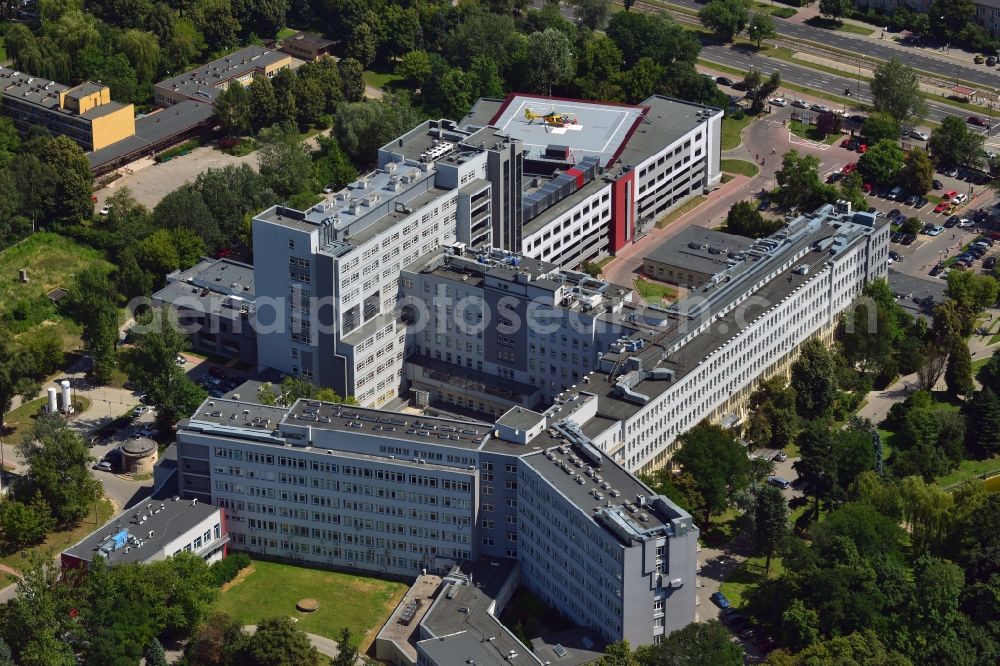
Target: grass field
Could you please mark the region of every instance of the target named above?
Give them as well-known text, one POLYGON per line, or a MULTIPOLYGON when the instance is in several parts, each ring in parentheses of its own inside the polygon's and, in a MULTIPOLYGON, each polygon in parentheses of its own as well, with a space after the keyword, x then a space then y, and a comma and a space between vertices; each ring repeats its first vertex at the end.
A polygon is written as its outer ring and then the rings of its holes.
POLYGON ((946 487, 960 483, 966 479, 978 477, 979 475, 996 470, 1000 472, 1000 454, 981 460, 964 460, 960 463, 958 468, 948 474, 936 479, 937 484, 946 487))
MULTIPOLYGON (((732 605, 738 608, 744 604, 746 595, 749 591, 765 579, 764 574, 765 557, 754 557, 748 559, 735 570, 720 586, 720 590, 726 597, 732 605)), ((784 569, 780 557, 772 557, 768 578, 774 578, 780 576, 784 569)))
POLYGON ((335 639, 344 626, 348 628, 364 649, 372 642, 378 630, 405 593, 407 586, 402 583, 286 564, 255 560, 247 573, 241 575, 237 582, 219 596, 214 608, 230 615, 244 624, 254 624, 264 618, 272 616, 291 616, 298 620, 297 627, 304 631, 335 639), (320 606, 315 612, 306 614, 297 612, 295 605, 298 600, 307 597, 318 599, 320 606))
POLYGON ((298 30, 286 27, 278 31, 275 38, 278 41, 280 41, 288 38, 295 34, 297 34, 298 30))
POLYGON ((96 264, 110 271, 112 267, 98 251, 80 245, 68 238, 53 233, 41 232, 29 237, 23 242, 0 253, 0 312, 7 311, 10 306, 18 300, 43 298, 47 292, 57 287, 68 285, 77 271, 96 264), (29 281, 24 285, 18 280, 18 269, 27 269, 29 281))
POLYGON ((367 70, 363 73, 363 77, 366 84, 373 87, 381 89, 392 89, 397 83, 402 81, 402 77, 395 74, 394 71, 386 69, 380 69, 376 70, 367 70))
POLYGON ((874 30, 860 26, 831 19, 827 19, 820 17, 814 17, 805 21, 805 23, 814 27, 862 35, 866 36, 872 34, 874 30))
POLYGON ((745 160, 733 159, 721 159, 720 164, 721 170, 729 173, 743 175, 749 177, 755 177, 759 172, 759 168, 751 162, 745 160))
MULTIPOLYGON (((6 414, 4 419, 5 427, 4 437, 6 441, 15 443, 20 442, 20 429, 27 427, 38 413, 40 408, 47 402, 47 397, 40 397, 23 404, 6 414)), ((72 401, 82 403, 81 413, 86 411, 91 405, 90 400, 78 395, 72 401)))
POLYGON ((724 117, 722 123, 722 131, 721 150, 729 150, 737 148, 741 142, 741 131, 756 119, 751 115, 746 115, 740 119, 735 119, 728 117, 724 117))
POLYGON ((819 132, 816 126, 793 120, 789 122, 788 126, 790 131, 797 136, 819 143, 824 143, 828 145, 832 145, 840 138, 838 134, 833 134, 826 136, 819 132))
POLYGON ((0 562, 8 566, 19 569, 25 565, 28 555, 33 552, 53 557, 62 551, 78 542, 110 519, 114 512, 111 502, 102 498, 96 508, 96 519, 94 508, 87 514, 78 526, 69 530, 57 531, 50 534, 42 544, 11 554, 0 557, 0 562))
POLYGON ((690 199, 668 214, 659 219, 656 223, 656 228, 664 228, 698 206, 705 201, 706 196, 698 195, 690 199))
POLYGON ((645 301, 650 304, 660 304, 663 300, 672 301, 676 300, 677 296, 677 289, 664 284, 644 279, 635 279, 634 284, 636 289, 645 301))

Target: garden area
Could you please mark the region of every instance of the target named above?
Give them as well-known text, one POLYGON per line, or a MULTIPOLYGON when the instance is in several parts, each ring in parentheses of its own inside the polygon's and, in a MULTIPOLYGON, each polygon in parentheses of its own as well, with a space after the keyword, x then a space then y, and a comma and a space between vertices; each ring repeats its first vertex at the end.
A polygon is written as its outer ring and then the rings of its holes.
POLYGON ((831 145, 835 143, 840 137, 840 133, 831 134, 827 135, 820 131, 816 125, 802 122, 803 121, 791 120, 788 125, 789 130, 795 135, 808 140, 831 145))
POLYGON ((378 630, 406 592, 407 586, 403 583, 331 571, 253 559, 251 566, 223 588, 213 610, 224 612, 244 624, 255 624, 264 618, 276 616, 291 616, 297 619, 296 626, 305 632, 336 639, 345 626, 360 640, 362 652, 373 640, 378 630), (320 603, 314 612, 304 613, 296 610, 296 603, 302 598, 314 598, 320 603))
POLYGON ((662 283, 643 278, 639 278, 634 281, 635 288, 646 303, 659 305, 664 302, 671 302, 676 300, 678 293, 676 288, 662 283))

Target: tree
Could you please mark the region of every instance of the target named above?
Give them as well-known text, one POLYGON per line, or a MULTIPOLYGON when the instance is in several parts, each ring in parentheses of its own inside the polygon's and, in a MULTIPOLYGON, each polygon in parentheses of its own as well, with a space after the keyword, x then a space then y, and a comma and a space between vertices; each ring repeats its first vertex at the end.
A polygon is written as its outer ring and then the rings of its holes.
POLYGON ((5 641, 0 637, 0 666, 16 666, 9 647, 5 641))
POLYGON ((243 659, 240 663, 250 666, 317 666, 320 662, 319 654, 302 631, 287 617, 264 618, 258 623, 256 632, 245 640, 242 652, 243 659))
POLYGON ((800 450, 800 459, 793 466, 803 484, 804 493, 814 498, 814 518, 818 518, 820 510, 820 502, 831 497, 837 473, 836 466, 835 445, 828 423, 820 420, 807 421, 804 429, 798 436, 797 440, 800 450))
POLYGON ((639 647, 637 651, 639 663, 652 665, 669 664, 684 664, 688 666, 739 666, 743 664, 742 648, 732 641, 729 631, 718 622, 714 621, 692 623, 663 637, 661 643, 639 647))
POLYGON ((365 85, 363 76, 364 68, 360 62, 353 58, 348 57, 339 61, 338 68, 343 88, 343 97, 345 101, 352 102, 358 102, 364 99, 365 85))
POLYGON ((914 69, 895 58, 883 63, 875 68, 870 86, 876 111, 885 111, 901 122, 905 121, 914 116, 921 116, 926 113, 926 104, 921 94, 918 75, 914 69))
POLYGON ((915 236, 920 232, 923 227, 923 221, 919 218, 914 216, 906 219, 901 226, 901 231, 915 236))
MULTIPOLYGON (((278 202, 278 197, 270 188, 264 177, 258 173, 248 164, 242 164, 238 166, 228 165, 220 169, 207 169, 199 174, 194 183, 194 189, 198 191, 217 225, 220 245, 231 246, 247 241, 250 235, 249 221, 254 213, 278 202)), ((324 139, 319 137, 320 145, 324 139)))
POLYGON ((62 526, 74 526, 90 511, 101 494, 101 485, 90 472, 90 457, 87 444, 78 433, 70 429, 63 418, 57 415, 44 415, 40 417, 18 446, 18 453, 29 468, 26 480, 25 492, 32 496, 37 491, 44 500, 56 522, 62 526))
POLYGON ((256 132, 265 127, 271 126, 274 122, 278 104, 275 91, 270 78, 263 76, 253 78, 247 87, 250 122, 251 130, 256 132))
POLYGON ((277 126, 269 130, 265 130, 262 137, 264 144, 258 153, 259 173, 273 192, 280 197, 287 197, 298 193, 316 189, 311 181, 312 169, 312 161, 307 147, 299 139, 294 127, 284 126, 277 126))
POLYGON ((167 661, 165 651, 163 646, 158 639, 153 638, 147 646, 145 652, 146 666, 167 666, 167 661))
POLYGON ((807 420, 821 417, 828 413, 834 402, 837 390, 833 358, 831 353, 820 340, 812 338, 802 343, 798 359, 792 364, 790 385, 795 391, 798 414, 807 420))
POLYGON ((40 543, 56 525, 48 506, 37 490, 29 504, 18 500, 7 500, 0 503, 0 542, 4 552, 16 552, 26 547, 40 543))
POLYGON ((140 83, 148 84, 155 80, 159 71, 161 56, 160 46, 155 35, 149 32, 135 29, 131 29, 124 32, 118 39, 118 46, 127 58, 133 68, 140 83))
POLYGON ((47 194, 49 201, 48 213, 52 218, 77 220, 89 218, 93 211, 91 199, 92 179, 89 163, 81 148, 67 136, 61 135, 54 138, 37 138, 25 143, 24 149, 37 156, 40 161, 49 171, 52 189, 47 194))
POLYGON ((611 643, 605 649, 605 654, 596 662, 596 666, 641 666, 628 641, 623 640, 611 643))
POLYGON ((788 509, 786 500, 779 489, 770 485, 765 485, 758 491, 754 519, 754 540, 758 552, 766 557, 765 566, 765 577, 768 577, 771 559, 787 534, 788 509))
POLYGON ((108 275, 99 267, 91 267, 82 270, 75 275, 68 306, 76 319, 83 324, 83 340, 87 351, 93 359, 92 376, 97 383, 104 384, 108 383, 117 364, 118 320, 116 306, 117 294, 108 275))
POLYGON ((758 49, 761 47, 763 40, 771 39, 777 36, 777 33, 774 22, 770 15, 762 12, 755 12, 751 17, 747 26, 747 33, 751 42, 755 43, 758 49))
POLYGON ((204 400, 207 394, 187 376, 183 369, 174 362, 179 352, 187 347, 187 340, 177 323, 178 319, 176 311, 169 307, 152 310, 138 317, 134 330, 136 337, 134 352, 130 358, 130 375, 148 396, 148 402, 156 408, 157 424, 164 429, 173 426, 179 419, 192 413, 204 400))
POLYGON ((925 344, 918 369, 918 389, 926 391, 930 391, 936 385, 945 369, 947 358, 947 352, 937 340, 931 340, 925 344))
POLYGON ((650 58, 643 57, 628 71, 623 73, 621 77, 621 83, 626 100, 633 103, 637 103, 655 93, 659 87, 665 74, 665 68, 650 58))
POLYGON ((252 122, 251 99, 248 90, 238 81, 233 81, 217 98, 214 106, 215 116, 224 132, 230 136, 241 136, 247 134, 252 129, 252 122))
POLYGON ((819 177, 819 160, 814 156, 808 155, 802 156, 795 150, 790 150, 783 155, 781 168, 774 174, 779 187, 776 197, 782 206, 788 209, 797 208, 813 208, 825 198, 823 191, 823 185, 819 177))
POLYGON ((341 631, 340 635, 337 641, 338 655, 332 661, 331 666, 355 666, 359 655, 357 647, 352 643, 350 630, 345 626, 341 631))
POLYGON ((819 5, 820 14, 831 19, 839 19, 847 15, 853 8, 853 4, 848 0, 820 0, 819 5))
POLYGON ((913 148, 907 153, 904 166, 900 174, 899 183, 906 191, 914 194, 923 195, 930 191, 933 183, 934 167, 926 151, 920 148, 913 148))
POLYGON ((751 201, 741 200, 732 205, 727 215, 726 224, 726 229, 728 233, 754 238, 758 238, 772 234, 781 226, 781 221, 765 220, 759 210, 751 201))
POLYGON ((664 65, 680 61, 693 64, 697 59, 701 44, 693 34, 683 29, 666 13, 619 12, 613 14, 606 29, 606 35, 612 39, 623 55, 623 68, 630 69, 641 57, 649 57, 659 64, 664 65))
POLYGON ((733 37, 743 31, 750 19, 749 12, 751 4, 749 0, 712 0, 699 11, 699 19, 704 26, 713 30, 726 41, 731 41, 733 37))
POLYGON ((357 60, 366 69, 374 62, 378 46, 376 37, 370 25, 362 22, 356 25, 353 30, 347 46, 347 56, 357 60))
POLYGON ((901 126, 899 120, 889 113, 885 112, 874 112, 867 117, 864 122, 861 129, 861 134, 867 140, 869 144, 874 144, 881 140, 890 140, 894 141, 898 140, 901 134, 901 126))
POLYGON ((767 101, 770 97, 781 85, 781 81, 780 72, 776 71, 771 74, 766 80, 760 70, 751 69, 744 78, 744 83, 747 88, 747 96, 751 103, 750 113, 760 113, 763 109, 767 101))
POLYGON ((744 435, 755 448, 772 448, 781 449, 790 444, 798 428, 798 420, 796 412, 796 395, 783 376, 777 375, 759 383, 748 400, 748 410, 751 416, 751 423, 755 423, 755 416, 766 425, 766 435, 761 437, 745 431, 744 435))
POLYGON ((879 184, 884 186, 896 183, 905 164, 905 154, 895 141, 883 139, 869 148, 858 160, 857 169, 867 181, 879 184))
POLYGON ((300 129, 305 130, 318 121, 326 109, 327 99, 321 82, 317 78, 297 76, 295 89, 296 99, 297 122, 300 129))
POLYGON ((608 16, 610 3, 609 0, 570 0, 570 4, 574 7, 574 15, 581 23, 581 24, 594 31, 599 30, 603 25, 608 16))
POLYGON ((713 424, 701 423, 678 437, 680 448, 672 460, 694 478, 700 494, 704 501, 703 512, 705 525, 709 523, 711 515, 725 509, 735 492, 746 486, 750 473, 750 462, 743 447, 739 444, 731 432, 713 424))
POLYGON ((537 32, 528 36, 525 81, 529 91, 551 95, 553 86, 557 86, 570 82, 576 70, 572 44, 565 34, 555 28, 549 28, 542 32, 537 32))
POLYGON ((200 191, 191 184, 186 183, 163 197, 153 210, 152 215, 153 226, 158 229, 172 230, 183 228, 195 233, 204 243, 206 251, 213 252, 221 243, 222 239, 218 224, 207 205, 200 191))
POLYGON ((815 610, 806 607, 801 599, 794 599, 783 613, 781 619, 781 626, 782 642, 794 650, 798 651, 808 647, 817 641, 819 637, 819 618, 815 610))
POLYGON ((949 115, 944 118, 939 126, 933 129, 928 144, 928 149, 939 166, 975 166, 979 163, 984 140, 983 136, 969 130, 967 123, 958 117, 949 115))
POLYGON ((404 54, 396 67, 395 74, 401 76, 412 88, 421 88, 430 77, 432 72, 432 64, 430 55, 425 50, 415 50, 404 54))
POLYGON ((334 131, 339 144, 347 155, 357 164, 365 164, 370 163, 380 147, 407 131, 419 122, 419 116, 405 100, 391 95, 384 95, 381 99, 360 103, 343 103, 337 110, 334 131))
POLYGON ((953 397, 964 396, 971 396, 975 389, 972 374, 972 361, 968 345, 964 339, 957 338, 952 341, 945 373, 945 381, 949 392, 953 397))
POLYGON ((223 613, 216 612, 209 616, 197 629, 191 640, 188 655, 191 666, 226 666, 235 661, 234 657, 239 654, 247 637, 243 632, 241 623, 223 613))
POLYGON ((842 127, 842 119, 840 115, 831 111, 819 113, 816 119, 817 130, 825 136, 832 134, 836 134, 840 132, 842 127))

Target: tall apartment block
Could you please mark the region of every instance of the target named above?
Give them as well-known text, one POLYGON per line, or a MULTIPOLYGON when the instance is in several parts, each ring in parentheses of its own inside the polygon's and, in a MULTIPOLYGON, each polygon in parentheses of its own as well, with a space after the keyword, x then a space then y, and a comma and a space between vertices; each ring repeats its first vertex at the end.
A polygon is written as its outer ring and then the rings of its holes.
POLYGON ((177 428, 181 493, 225 508, 232 547, 266 555, 387 575, 414 577, 424 570, 444 574, 463 561, 492 557, 519 560, 523 569, 521 582, 578 624, 593 627, 605 641, 625 639, 643 645, 694 620, 697 530, 688 515, 667 499, 658 496, 596 447, 576 423, 588 414, 587 404, 570 402, 543 414, 516 407, 493 423, 422 416, 302 400, 286 409, 228 400, 209 400, 177 428))

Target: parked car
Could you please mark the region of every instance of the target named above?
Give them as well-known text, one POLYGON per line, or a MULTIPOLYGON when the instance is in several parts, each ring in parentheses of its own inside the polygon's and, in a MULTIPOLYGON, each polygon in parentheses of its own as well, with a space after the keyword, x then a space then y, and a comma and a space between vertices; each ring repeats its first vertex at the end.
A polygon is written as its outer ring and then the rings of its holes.
POLYGON ((855 172, 857 168, 857 163, 848 163, 842 167, 841 171, 845 174, 847 174, 855 172))
POLYGON ((917 202, 920 197, 917 195, 910 195, 905 199, 904 204, 906 205, 913 206, 917 202))
POLYGON ((889 253, 889 257, 893 259, 894 261, 898 262, 903 261, 903 256, 899 253, 895 251, 890 251, 889 253))
POLYGON ((800 99, 797 99, 792 102, 792 106, 797 108, 808 109, 809 107, 808 103, 804 100, 800 99))
POLYGON ((867 152, 868 146, 867 144, 861 143, 857 146, 856 150, 859 154, 863 154, 867 152))
POLYGON ((929 140, 929 136, 927 133, 917 130, 911 130, 909 134, 910 137, 921 141, 925 141, 929 140))
POLYGON ((932 185, 933 189, 938 190, 943 189, 943 183, 940 181, 936 179, 932 180, 932 185))
POLYGON ((731 608, 731 604, 722 592, 714 592, 710 597, 713 602, 720 608, 725 609, 731 608))
POLYGON ((972 220, 967 218, 962 218, 958 224, 959 228, 974 228, 976 223, 972 220))
POLYGON ((214 366, 209 369, 208 374, 215 378, 222 380, 227 378, 229 376, 224 369, 218 366, 214 366))
POLYGON ((782 489, 786 489, 790 487, 790 482, 782 477, 774 476, 768 476, 767 482, 771 485, 782 489))
POLYGON ((959 205, 965 202, 968 198, 967 194, 962 193, 955 195, 952 199, 952 204, 959 205))
POLYGON ((887 216, 890 221, 895 221, 903 217, 899 209, 894 209, 889 212, 887 216))
POLYGON ((905 234, 901 232, 895 232, 890 236, 890 241, 896 243, 900 243, 905 234))
POLYGON ((967 120, 968 123, 979 127, 989 128, 989 123, 986 119, 976 116, 970 116, 967 120))
POLYGON ((328 185, 323 188, 323 193, 328 194, 332 193, 335 191, 333 185, 328 185))
POLYGON ((769 103, 776 106, 783 107, 787 106, 787 101, 783 98, 777 97, 770 100, 769 99, 769 103))
POLYGON ((105 216, 109 214, 110 211, 108 206, 106 205, 100 209, 99 213, 101 216, 105 216))
POLYGON ((810 105, 810 109, 816 112, 821 113, 830 111, 830 108, 822 104, 817 103, 810 105))
POLYGON ((990 256, 984 260, 982 265, 985 270, 992 270, 996 268, 997 264, 997 256, 990 256))
POLYGON ((843 173, 838 171, 839 172, 834 172, 828 175, 826 179, 826 183, 831 184, 829 183, 834 183, 838 181, 843 177, 843 173))
POLYGON ((844 148, 852 151, 856 150, 859 142, 856 138, 846 138, 841 142, 840 146, 844 148))
POLYGON ((133 418, 137 418, 148 412, 150 408, 145 405, 138 405, 133 409, 132 414, 133 418))
MULTIPOLYGON (((783 462, 787 461, 787 454, 782 451, 778 451, 775 455, 774 459, 779 462, 783 462)), ((895 254, 894 252, 889 254, 895 254)))
POLYGON ((936 276, 940 274, 945 268, 944 264, 939 262, 932 268, 929 274, 932 276, 936 276))
POLYGON ((724 76, 720 76, 715 79, 718 84, 727 86, 731 86, 735 83, 731 78, 724 76))
POLYGON ((932 223, 926 223, 921 230, 921 233, 926 234, 928 234, 936 225, 932 223))
POLYGON ((956 215, 952 215, 944 222, 943 226, 946 228, 951 228, 955 227, 959 224, 960 220, 959 216, 956 215))
POLYGON ((899 186, 895 186, 887 193, 886 197, 891 200, 898 200, 903 193, 903 189, 899 186))
POLYGON ((996 66, 998 61, 996 56, 991 56, 986 57, 986 61, 985 64, 990 67, 996 66))
POLYGON ((94 465, 93 468, 94 470, 110 472, 112 471, 112 467, 110 463, 106 461, 102 460, 94 465))
POLYGON ((175 363, 180 366, 182 366, 187 362, 186 358, 182 355, 178 354, 175 359, 175 363))
POLYGON ((917 210, 921 209, 929 204, 929 200, 924 197, 919 197, 914 205, 917 210))
POLYGON ((986 61, 985 60, 984 56, 978 54, 974 56, 974 63, 977 64, 982 64, 986 61))
POLYGON ((934 209, 934 212, 939 214, 947 212, 950 208, 950 203, 947 201, 942 201, 938 203, 934 209))
POLYGON ((929 237, 930 236, 935 236, 939 235, 944 231, 944 227, 940 226, 936 226, 928 232, 929 237))
POLYGON ((912 234, 905 234, 903 238, 900 242, 901 245, 907 246, 911 245, 916 239, 916 235, 912 234))
POLYGON ((848 115, 848 119, 854 122, 863 123, 866 119, 865 115, 857 114, 853 114, 849 116, 848 115))

